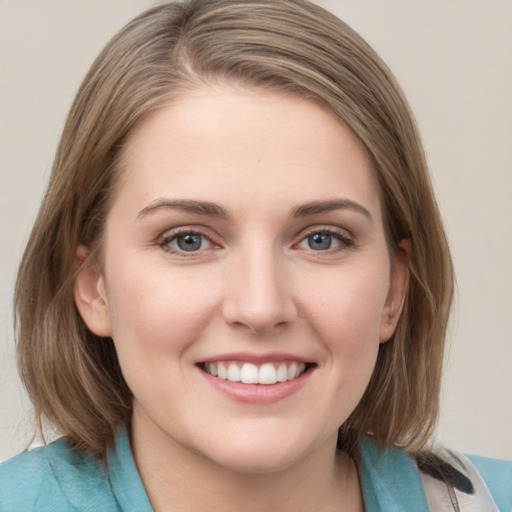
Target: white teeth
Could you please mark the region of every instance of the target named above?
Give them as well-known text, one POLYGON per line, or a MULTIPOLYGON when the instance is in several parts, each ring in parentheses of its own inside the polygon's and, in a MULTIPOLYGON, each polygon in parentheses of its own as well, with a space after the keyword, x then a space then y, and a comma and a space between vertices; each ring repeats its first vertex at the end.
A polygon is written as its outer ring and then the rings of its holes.
POLYGON ((277 371, 277 381, 280 382, 284 382, 288 380, 288 372, 287 367, 285 363, 281 363, 277 371))
POLYGON ((227 376, 227 380, 231 381, 232 382, 240 382, 241 378, 241 372, 239 366, 235 363, 230 363, 228 367, 227 376))
POLYGON ((219 362, 218 365, 217 369, 218 373, 218 377, 224 380, 228 379, 227 378, 227 370, 223 363, 219 362))
POLYGON ((303 374, 306 368, 306 364, 294 362, 289 363, 283 362, 279 364, 275 363, 267 363, 263 364, 259 367, 255 364, 247 362, 242 364, 238 362, 230 361, 232 362, 205 363, 204 368, 206 372, 215 377, 233 382, 241 382, 245 384, 255 384, 270 385, 295 379, 303 374))
POLYGON ((248 384, 257 384, 259 381, 259 374, 257 366, 251 363, 244 363, 241 369, 241 382, 248 384))
POLYGON ((277 373, 274 365, 270 363, 266 363, 261 366, 259 372, 259 384, 267 384, 265 385, 275 384, 277 381, 277 373))
POLYGON ((288 376, 288 380, 292 380, 292 379, 296 378, 297 374, 297 369, 298 367, 296 363, 292 363, 288 368, 287 372, 288 376))

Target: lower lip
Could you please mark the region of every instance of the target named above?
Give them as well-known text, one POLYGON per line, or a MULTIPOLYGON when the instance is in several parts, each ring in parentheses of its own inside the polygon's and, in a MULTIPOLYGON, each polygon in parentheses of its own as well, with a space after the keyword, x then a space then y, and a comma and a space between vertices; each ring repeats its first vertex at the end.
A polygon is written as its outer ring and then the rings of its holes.
POLYGON ((296 393, 306 384, 314 370, 310 368, 299 377, 289 381, 276 383, 271 385, 259 384, 244 384, 240 382, 233 382, 215 377, 200 369, 199 370, 208 383, 214 388, 236 401, 244 403, 273 403, 284 399, 296 393))

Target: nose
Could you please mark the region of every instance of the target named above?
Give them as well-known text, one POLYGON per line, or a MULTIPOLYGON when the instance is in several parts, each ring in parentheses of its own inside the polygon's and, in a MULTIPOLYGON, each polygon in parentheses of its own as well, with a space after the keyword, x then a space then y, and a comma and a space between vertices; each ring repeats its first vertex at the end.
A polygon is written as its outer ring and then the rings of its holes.
POLYGON ((253 249, 244 255, 240 255, 229 269, 226 278, 227 293, 223 305, 223 316, 225 321, 232 326, 245 329, 256 334, 268 334, 281 329, 295 320, 298 315, 285 262, 271 250, 257 251, 253 249))

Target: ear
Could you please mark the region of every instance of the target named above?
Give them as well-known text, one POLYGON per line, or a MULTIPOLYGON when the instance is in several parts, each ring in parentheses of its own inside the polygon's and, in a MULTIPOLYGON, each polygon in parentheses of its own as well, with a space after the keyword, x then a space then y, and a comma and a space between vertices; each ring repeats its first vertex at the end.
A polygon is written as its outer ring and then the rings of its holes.
POLYGON ((85 246, 80 246, 77 250, 75 261, 75 265, 78 270, 76 277, 74 288, 74 299, 81 316, 88 328, 95 334, 102 337, 112 337, 111 329, 110 314, 103 275, 97 265, 88 260, 89 251, 85 246))
POLYGON ((381 321, 381 325, 379 341, 383 343, 389 340, 393 334, 398 323, 404 304, 409 282, 409 262, 411 251, 411 244, 409 239, 399 241, 398 248, 392 256, 391 265, 390 283, 381 321))

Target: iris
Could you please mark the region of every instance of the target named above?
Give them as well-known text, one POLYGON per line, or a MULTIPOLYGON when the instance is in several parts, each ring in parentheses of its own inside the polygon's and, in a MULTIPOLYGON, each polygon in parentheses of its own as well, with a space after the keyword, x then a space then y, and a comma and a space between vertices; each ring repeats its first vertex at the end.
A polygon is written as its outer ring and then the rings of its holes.
POLYGON ((326 250, 331 248, 332 242, 332 235, 325 233, 316 233, 309 236, 308 239, 308 245, 310 249, 317 250, 326 250))
POLYGON ((200 249, 202 244, 202 236, 194 234, 187 234, 185 235, 181 235, 176 238, 176 242, 179 248, 184 251, 195 251, 200 249))

